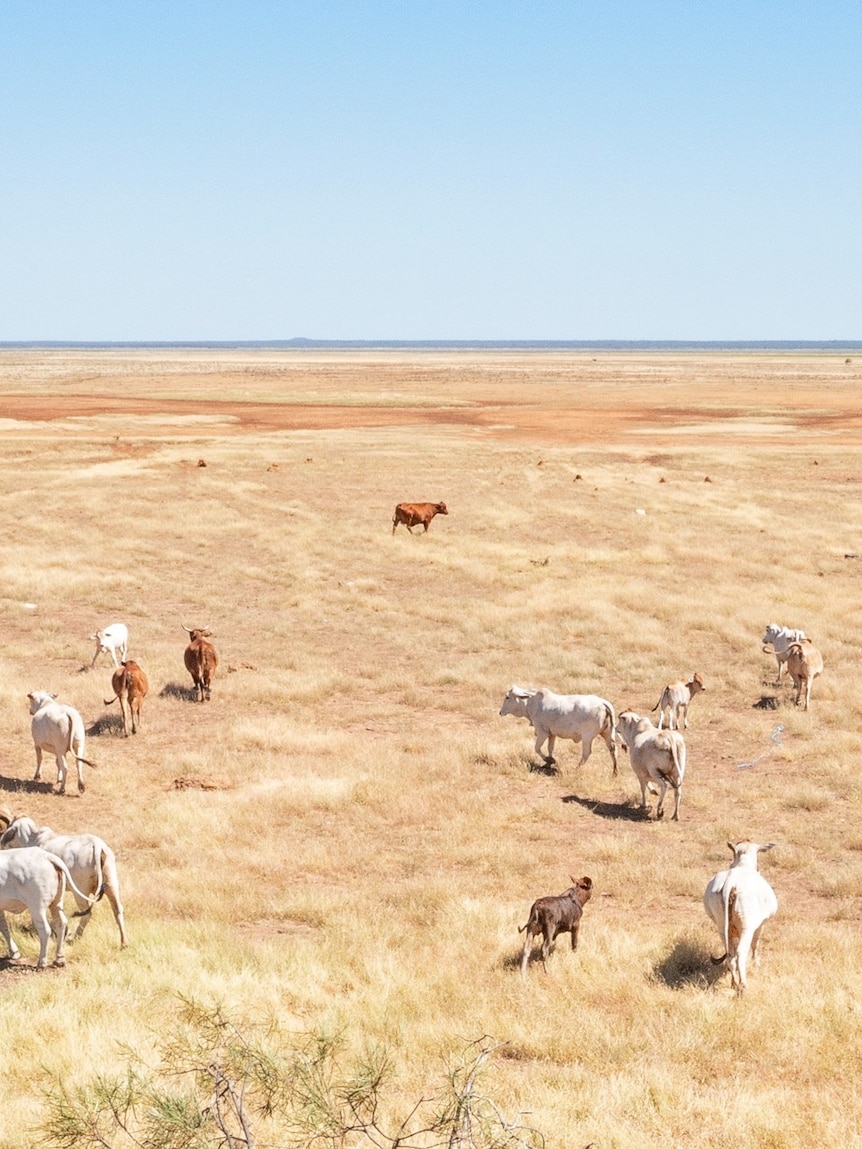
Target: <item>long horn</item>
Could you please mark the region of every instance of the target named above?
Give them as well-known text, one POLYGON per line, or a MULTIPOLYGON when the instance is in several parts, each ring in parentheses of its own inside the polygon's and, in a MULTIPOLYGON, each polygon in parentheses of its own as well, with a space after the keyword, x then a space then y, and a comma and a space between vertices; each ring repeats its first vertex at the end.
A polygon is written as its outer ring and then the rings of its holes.
POLYGON ((192 633, 192 628, 188 628, 184 623, 181 623, 182 628, 188 632, 189 634, 192 633))

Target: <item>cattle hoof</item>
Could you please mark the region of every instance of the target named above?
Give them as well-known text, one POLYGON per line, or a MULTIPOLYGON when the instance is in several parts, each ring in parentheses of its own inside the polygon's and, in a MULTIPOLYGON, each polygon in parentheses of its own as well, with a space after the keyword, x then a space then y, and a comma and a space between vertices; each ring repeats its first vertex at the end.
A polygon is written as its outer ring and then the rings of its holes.
POLYGON ((78 792, 82 794, 85 790, 85 785, 83 782, 79 782, 78 787, 78 792))
POLYGON ((57 968, 61 968, 65 966, 66 962, 65 957, 61 956, 55 959, 53 966, 57 968))
POLYGON ((664 810, 657 810, 656 813, 655 817, 657 821, 660 820, 664 819, 664 810))

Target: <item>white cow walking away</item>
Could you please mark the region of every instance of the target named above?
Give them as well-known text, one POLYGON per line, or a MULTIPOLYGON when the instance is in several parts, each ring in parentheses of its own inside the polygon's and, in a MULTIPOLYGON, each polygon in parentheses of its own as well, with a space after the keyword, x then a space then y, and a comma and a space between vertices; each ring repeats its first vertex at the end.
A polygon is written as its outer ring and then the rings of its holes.
POLYGON ((18 816, 11 820, 6 830, 0 836, 0 850, 16 849, 37 846, 62 860, 67 867, 72 879, 82 893, 74 891, 81 920, 74 938, 79 938, 89 922, 94 903, 105 894, 112 908, 119 931, 121 948, 127 945, 123 906, 121 901, 115 855, 109 846, 100 838, 91 834, 59 835, 49 826, 38 827, 33 818, 18 816))
POLYGON ((506 694, 500 712, 500 716, 511 715, 527 718, 536 732, 535 749, 549 767, 555 764, 553 754, 556 738, 566 738, 582 744, 581 766, 590 758, 593 740, 598 736, 604 740, 611 754, 614 775, 618 773, 616 739, 616 714, 610 702, 596 695, 560 695, 546 689, 536 690, 513 685, 506 694), (543 754, 542 747, 547 740, 548 754, 543 754))
POLYGON ((758 871, 758 853, 773 849, 776 843, 760 844, 746 839, 735 844, 727 843, 733 854, 733 860, 729 869, 716 874, 707 885, 703 898, 705 910, 717 927, 725 948, 725 954, 714 960, 717 964, 727 960, 731 973, 732 984, 740 993, 747 987, 746 974, 749 951, 754 964, 758 964, 758 944, 763 924, 777 912, 778 902, 773 889, 758 871))
POLYGON ((120 622, 116 622, 91 635, 90 638, 96 642, 96 648, 90 668, 94 667, 98 656, 102 653, 110 653, 115 668, 127 659, 128 641, 128 630, 126 625, 120 622))
POLYGON ((629 752, 632 768, 641 786, 643 811, 648 812, 646 793, 648 788, 652 789, 659 788, 659 798, 655 815, 657 820, 663 817, 664 810, 663 805, 668 784, 674 791, 675 806, 672 820, 678 821, 682 787, 686 763, 686 749, 683 737, 677 730, 660 730, 653 725, 650 719, 627 710, 620 713, 618 720, 619 735, 629 752))
POLYGON ((67 883, 76 895, 85 896, 76 887, 63 861, 37 846, 24 849, 14 849, 0 854, 0 933, 6 942, 12 960, 20 959, 20 951, 12 938, 5 912, 21 913, 28 910, 40 942, 40 951, 36 968, 45 968, 47 964, 47 949, 53 926, 56 939, 55 966, 66 964, 63 952, 68 922, 62 905, 67 883))
POLYGON ((73 752, 77 767, 79 792, 84 792, 83 765, 96 766, 84 757, 85 743, 85 733, 83 721, 79 712, 72 707, 56 702, 56 695, 43 691, 28 693, 31 716, 31 731, 34 743, 37 764, 34 780, 39 781, 41 774, 43 749, 55 754, 58 773, 58 793, 64 793, 66 784, 66 753, 73 752))

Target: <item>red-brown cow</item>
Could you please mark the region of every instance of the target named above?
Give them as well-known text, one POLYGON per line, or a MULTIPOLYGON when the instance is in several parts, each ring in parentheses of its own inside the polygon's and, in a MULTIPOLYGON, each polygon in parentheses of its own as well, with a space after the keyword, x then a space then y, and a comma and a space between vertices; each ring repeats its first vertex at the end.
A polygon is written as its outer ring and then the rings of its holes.
POLYGON ((147 695, 149 687, 146 675, 135 661, 127 660, 113 673, 111 682, 115 697, 104 701, 104 705, 110 705, 118 698, 123 718, 124 736, 129 736, 129 719, 131 723, 131 732, 136 734, 141 722, 141 708, 143 699, 147 695))
POLYGON ((521 964, 521 974, 525 976, 534 936, 543 934, 541 956, 543 967, 547 973, 546 961, 556 937, 561 933, 570 932, 573 951, 577 949, 580 924, 584 906, 591 897, 593 884, 590 877, 584 876, 579 880, 572 877, 573 886, 559 896, 548 896, 537 899, 532 905, 527 923, 518 930, 526 933, 521 964))
POLYGON ((392 534, 394 535, 397 525, 402 522, 411 534, 413 526, 423 525, 426 534, 430 523, 436 514, 448 514, 446 503, 441 501, 437 503, 424 502, 420 503, 400 503, 396 505, 393 519, 392 534))
POLYGON ((211 682, 215 674, 218 663, 218 657, 214 646, 205 640, 213 632, 208 628, 187 628, 183 623, 183 628, 189 633, 189 643, 184 653, 184 662, 198 692, 199 701, 210 700, 211 682))

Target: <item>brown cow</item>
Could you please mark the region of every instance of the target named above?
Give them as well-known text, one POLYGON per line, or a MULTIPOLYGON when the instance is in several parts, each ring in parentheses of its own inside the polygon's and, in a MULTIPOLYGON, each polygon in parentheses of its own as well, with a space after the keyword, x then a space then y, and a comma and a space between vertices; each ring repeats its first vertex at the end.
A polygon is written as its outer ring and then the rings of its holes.
POLYGON ((420 503, 400 503, 396 505, 393 519, 392 534, 394 535, 397 525, 402 522, 412 535, 412 526, 423 525, 426 534, 430 523, 436 514, 448 514, 446 503, 441 501, 437 503, 424 502, 420 503))
POLYGON ((129 737, 129 719, 131 723, 131 732, 136 734, 141 722, 141 708, 143 699, 147 695, 149 687, 146 675, 135 661, 127 660, 113 673, 111 682, 115 697, 104 701, 104 705, 110 705, 118 698, 123 718, 124 736, 129 737))
POLYGON ((210 700, 212 678, 214 677, 218 663, 218 657, 214 646, 205 640, 213 632, 208 628, 188 628, 182 625, 189 635, 189 643, 184 653, 184 662, 198 692, 199 701, 210 700))
POLYGON ((787 647, 787 667, 796 688, 795 704, 798 705, 804 691, 805 697, 805 711, 809 709, 812 681, 823 672, 824 666, 822 653, 808 640, 804 642, 794 642, 787 647))
POLYGON ((571 878, 574 885, 561 895, 541 897, 533 903, 527 923, 518 930, 526 932, 521 965, 522 976, 526 973, 527 966, 534 936, 542 933, 541 961, 547 973, 546 961, 553 942, 560 933, 570 932, 573 951, 577 949, 579 929, 583 908, 592 895, 592 879, 586 876, 578 880, 571 878))

